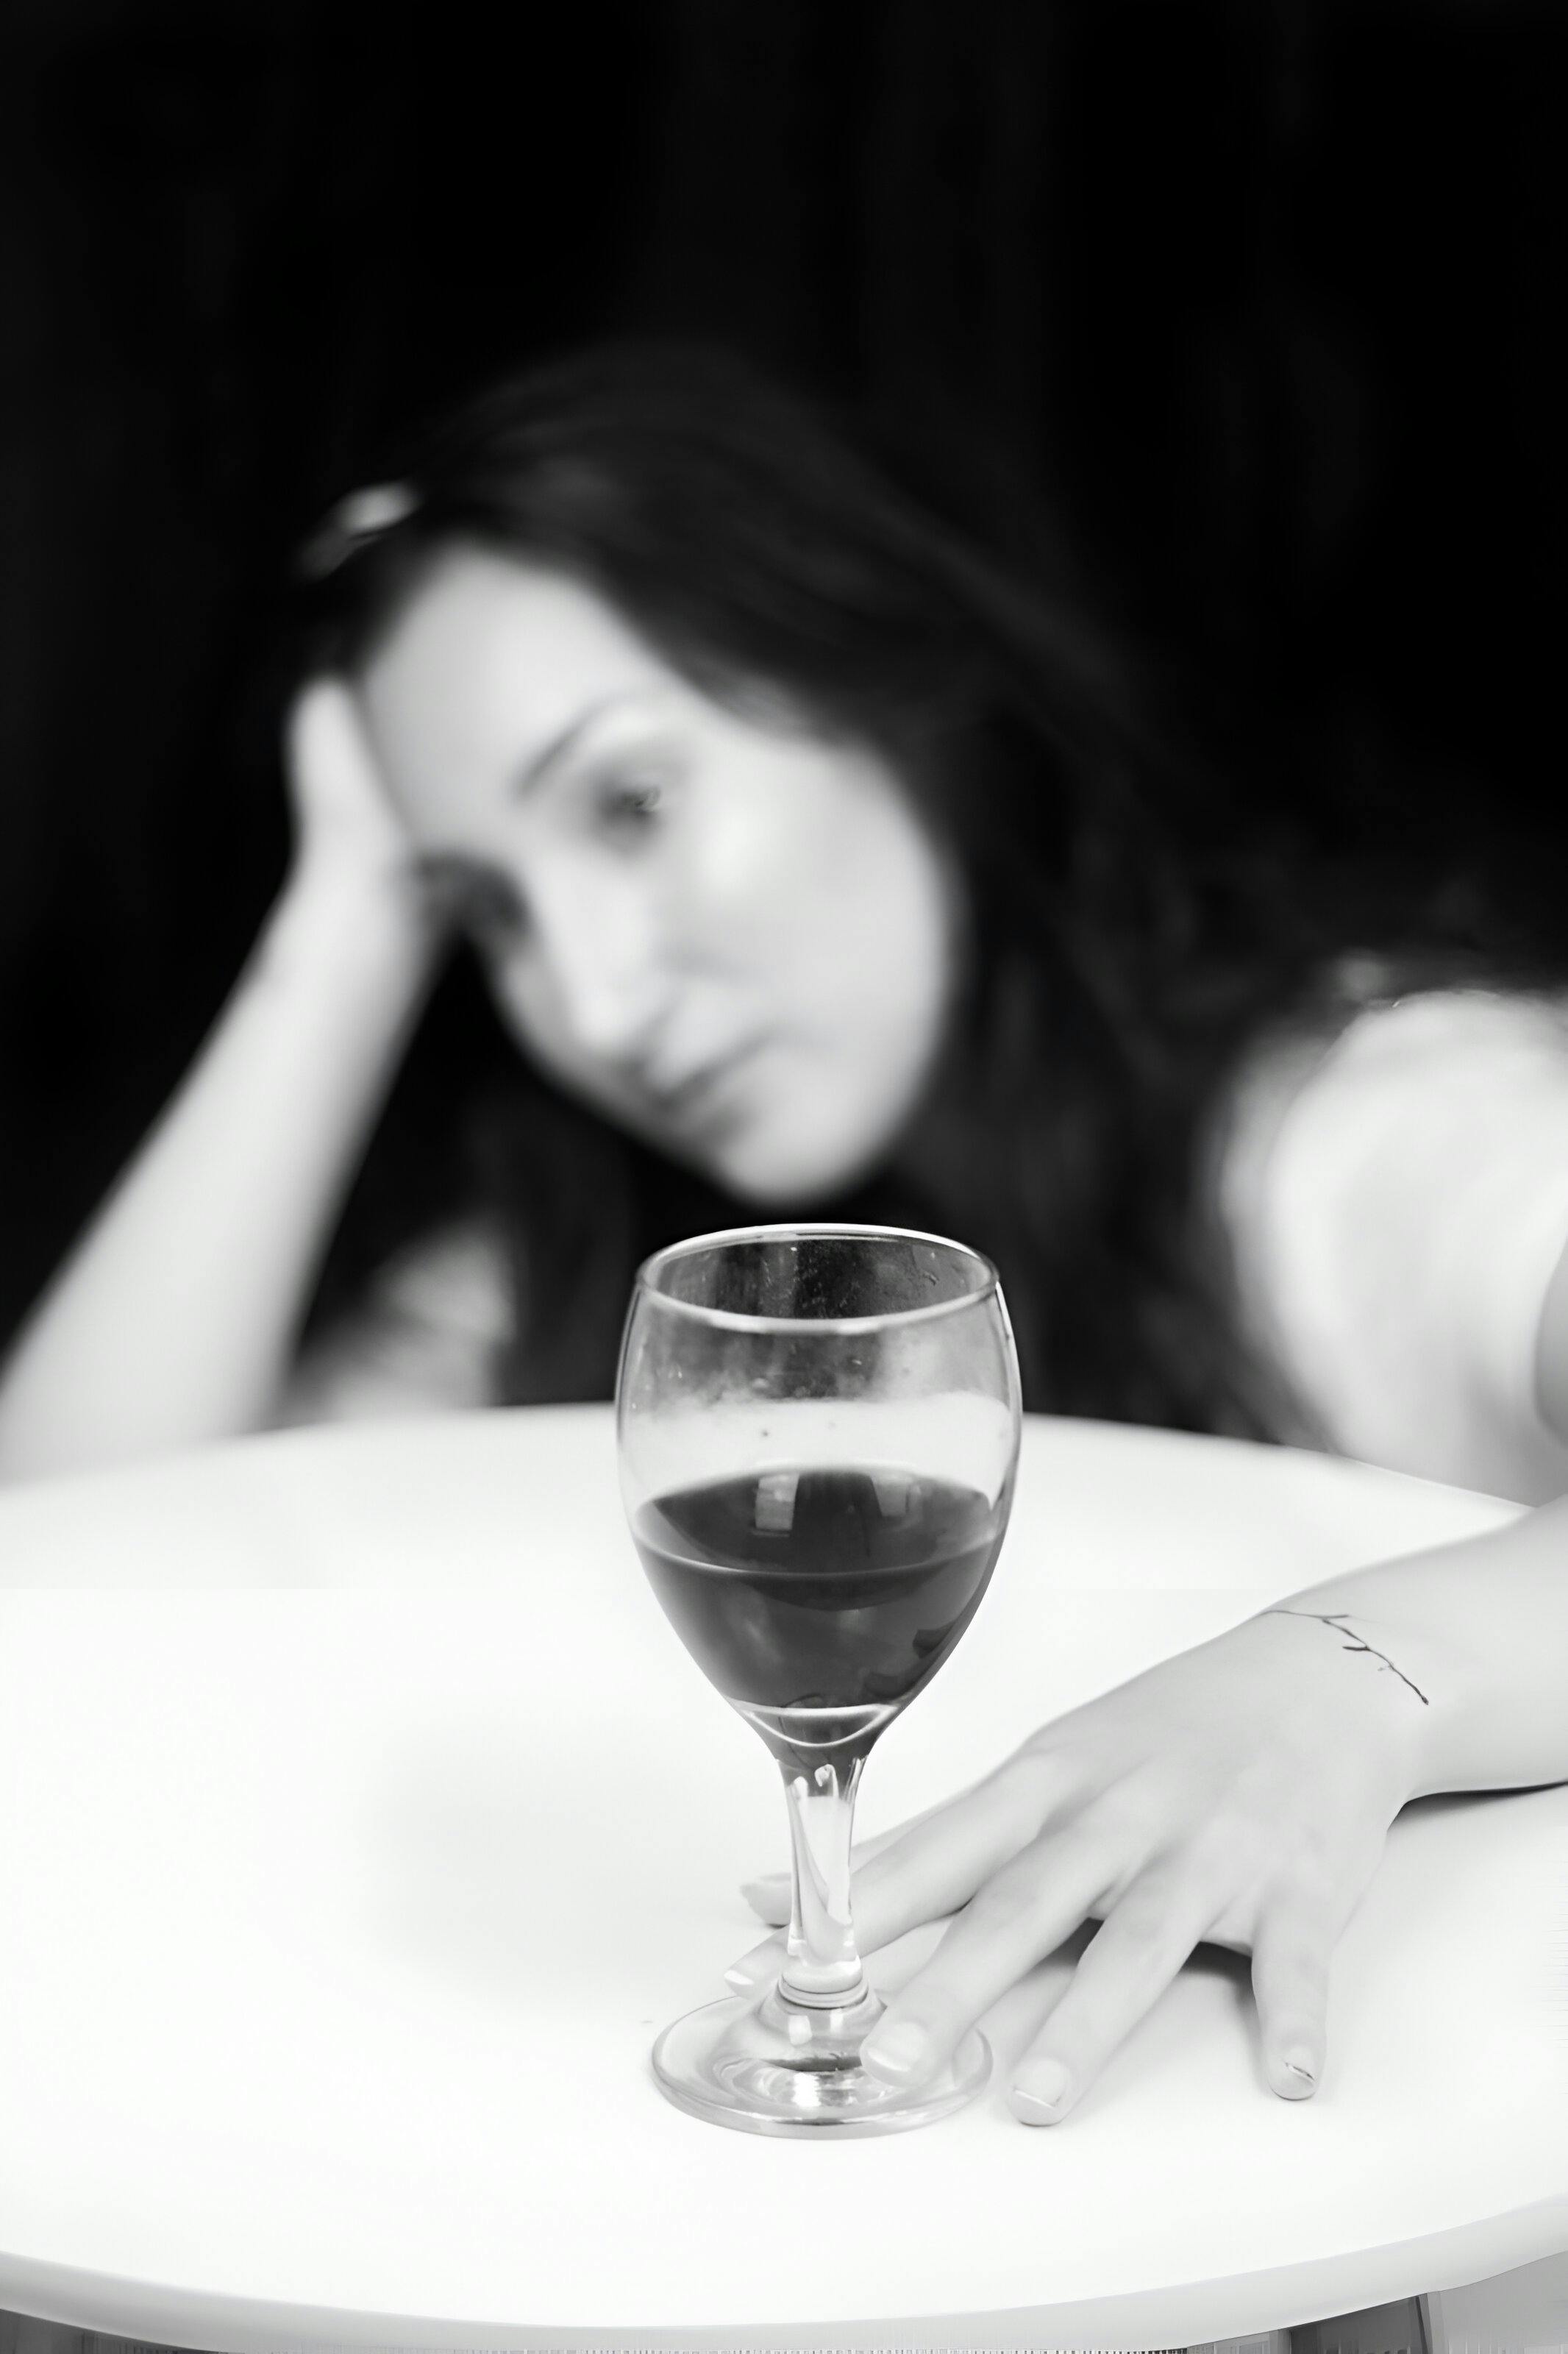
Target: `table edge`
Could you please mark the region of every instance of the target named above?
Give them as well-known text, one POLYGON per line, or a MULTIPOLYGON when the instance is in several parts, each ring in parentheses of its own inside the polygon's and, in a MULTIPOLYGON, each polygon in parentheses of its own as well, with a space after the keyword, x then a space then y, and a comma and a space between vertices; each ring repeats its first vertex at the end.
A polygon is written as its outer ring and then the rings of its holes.
POLYGON ((73 2328, 220 2354, 779 2354, 786 2348, 806 2354, 993 2354, 1054 2345, 1107 2354, 1255 2335, 1478 2281, 1568 2251, 1568 2195, 1558 2197, 1376 2248, 1200 2283, 1060 2304, 866 2320, 637 2325, 633 2323, 503 2323, 316 2306, 184 2288, 0 2252, 0 2309, 73 2328))

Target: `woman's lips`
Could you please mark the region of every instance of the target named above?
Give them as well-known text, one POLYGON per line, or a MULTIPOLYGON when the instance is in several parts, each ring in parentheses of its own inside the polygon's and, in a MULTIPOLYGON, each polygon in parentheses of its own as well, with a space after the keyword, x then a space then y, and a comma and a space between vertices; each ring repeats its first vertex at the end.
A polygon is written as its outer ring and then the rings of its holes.
POLYGON ((732 1083, 758 1053, 761 1041, 752 1041, 702 1064, 676 1079, 667 1080, 648 1076, 641 1081, 644 1097, 660 1118, 681 1129, 705 1126, 726 1113, 732 1083))

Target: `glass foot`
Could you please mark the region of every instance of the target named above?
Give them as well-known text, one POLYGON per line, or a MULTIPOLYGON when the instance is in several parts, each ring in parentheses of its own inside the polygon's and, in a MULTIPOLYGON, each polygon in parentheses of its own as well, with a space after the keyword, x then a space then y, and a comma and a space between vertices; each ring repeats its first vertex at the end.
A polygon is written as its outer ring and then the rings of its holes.
POLYGON ((902 2130, 932 2123, 966 2105, 989 2081, 992 2057, 983 2036, 971 2029, 947 2066, 933 2078, 907 2089, 887 2084, 858 2065, 860 2045, 885 2008, 873 1991, 843 2009, 809 2009, 782 2000, 776 1987, 765 1995, 724 1999, 683 2016, 664 2031, 653 2047, 652 2064, 661 2090, 675 2105, 710 2122, 748 2132, 800 2137, 827 2134, 846 2137, 902 2130))

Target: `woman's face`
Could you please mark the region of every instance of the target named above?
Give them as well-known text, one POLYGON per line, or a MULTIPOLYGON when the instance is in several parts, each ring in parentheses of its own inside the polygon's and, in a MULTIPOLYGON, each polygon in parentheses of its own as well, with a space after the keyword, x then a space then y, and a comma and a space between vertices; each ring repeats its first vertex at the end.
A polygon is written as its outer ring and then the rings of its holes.
POLYGON ((361 706, 389 791, 426 864, 452 877, 506 1023, 541 1066, 613 1120, 758 1204, 796 1202, 836 1190, 879 1158, 912 1110, 939 1041, 951 991, 957 895, 949 870, 885 761, 868 750, 809 735, 780 713, 743 716, 713 701, 666 665, 600 598, 564 576, 478 550, 454 549, 441 558, 362 673, 361 706))

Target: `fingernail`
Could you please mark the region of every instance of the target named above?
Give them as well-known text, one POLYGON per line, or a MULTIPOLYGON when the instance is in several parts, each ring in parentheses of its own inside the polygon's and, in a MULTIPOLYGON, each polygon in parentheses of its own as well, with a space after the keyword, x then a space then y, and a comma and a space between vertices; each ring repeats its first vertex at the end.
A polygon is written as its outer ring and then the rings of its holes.
POLYGON ((1298 2048, 1285 2055, 1282 2062, 1283 2072, 1304 2090, 1309 2090, 1316 2086, 1317 2072, 1311 2054, 1303 2048, 1298 2048))
POLYGON ((1011 2097, 1016 2114, 1027 2123, 1051 2123, 1062 2115, 1071 2092, 1071 2078, 1064 2064, 1053 2058, 1033 2062, 1026 2077, 1014 2084, 1011 2097))
POLYGON ((782 1940, 775 1938, 765 1941, 736 1958, 724 1972, 726 1981, 736 1993, 747 1993, 772 1980, 777 1976, 782 1957, 782 1940))
POLYGON ((764 1911, 789 1894, 789 1876, 786 1872, 759 1876, 741 1884, 740 1893, 756 1910, 764 1911))
POLYGON ((929 2062, 932 2048, 929 2035, 914 2022, 906 2020, 878 2030, 862 2049, 862 2062, 866 2068, 890 2081, 901 2082, 916 2076, 929 2062))

